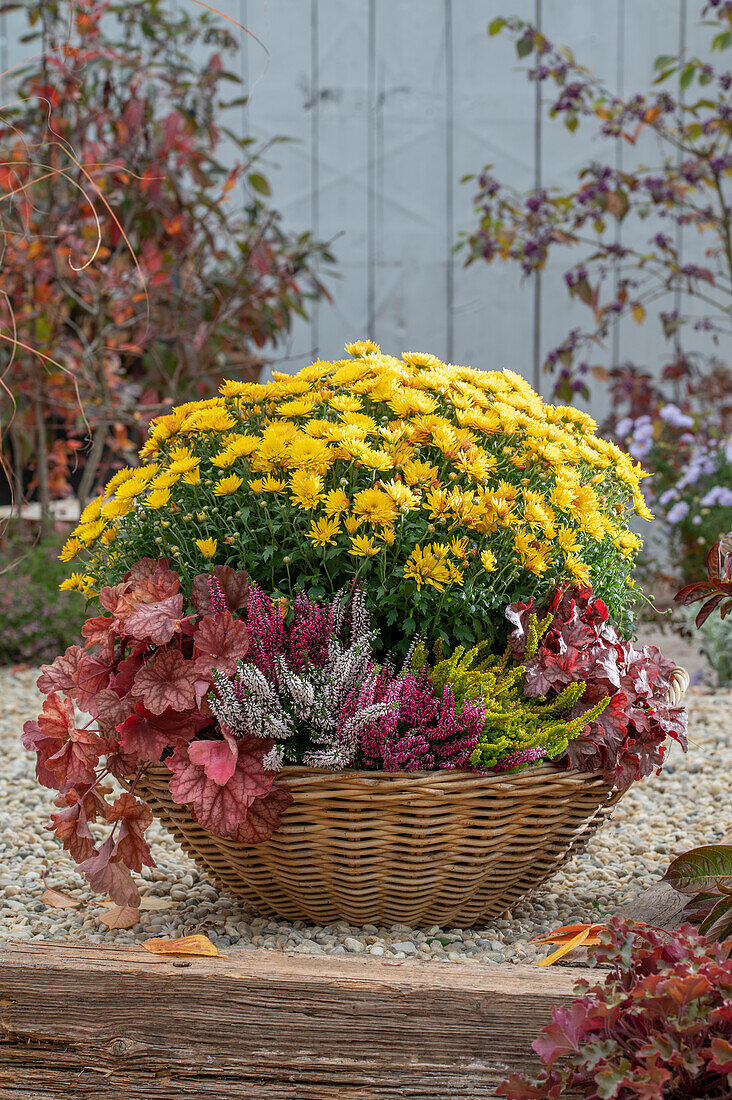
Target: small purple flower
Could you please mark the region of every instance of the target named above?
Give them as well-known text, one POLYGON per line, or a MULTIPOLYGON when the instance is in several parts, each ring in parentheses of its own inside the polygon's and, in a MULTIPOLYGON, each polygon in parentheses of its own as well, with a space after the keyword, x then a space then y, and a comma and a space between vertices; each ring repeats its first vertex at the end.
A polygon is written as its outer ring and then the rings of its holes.
POLYGON ((666 521, 672 525, 680 523, 687 515, 689 511, 689 504, 685 501, 678 501, 669 511, 666 516, 666 521))

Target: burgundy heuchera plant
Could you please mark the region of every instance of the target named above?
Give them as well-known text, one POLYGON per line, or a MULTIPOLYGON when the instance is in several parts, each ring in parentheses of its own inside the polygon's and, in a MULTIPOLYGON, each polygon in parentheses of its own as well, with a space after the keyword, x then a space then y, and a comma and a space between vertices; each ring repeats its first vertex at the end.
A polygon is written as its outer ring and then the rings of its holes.
POLYGON ((553 1022, 543 1029, 533 1046, 544 1067, 536 1077, 526 1078, 513 1073, 496 1091, 509 1100, 559 1100, 569 1096, 593 1100, 724 1100, 732 1095, 732 942, 709 944, 688 925, 674 934, 648 927, 632 928, 617 919, 600 934, 602 942, 595 950, 594 965, 611 967, 602 985, 579 982, 575 988, 579 1000, 553 1009, 553 1022))
POLYGON ((143 833, 152 820, 152 810, 134 794, 137 785, 150 764, 162 761, 170 769, 170 792, 175 802, 189 805, 198 823, 217 834, 250 844, 266 839, 279 825, 279 814, 292 800, 286 788, 274 784, 275 774, 264 766, 264 759, 274 742, 266 738, 235 739, 216 723, 206 700, 214 681, 213 669, 230 675, 250 647, 247 624, 233 616, 247 601, 248 577, 225 566, 213 570, 224 609, 214 609, 210 577, 201 574, 192 585, 193 612, 185 615, 179 577, 164 560, 144 559, 134 565, 119 585, 102 589, 98 600, 107 613, 88 620, 82 630, 86 646, 73 646, 42 670, 37 686, 47 696, 39 718, 24 725, 23 745, 37 753, 36 775, 42 784, 58 791, 51 829, 77 862, 95 890, 107 892, 118 904, 136 904, 140 897, 129 872, 155 865, 143 833), (129 789, 110 802, 109 776, 129 782, 129 789), (89 827, 96 821, 112 826, 105 841, 98 845, 89 827), (75 708, 92 717, 80 725, 75 708))
MULTIPOLYGON (((621 640, 610 620, 607 606, 588 589, 557 592, 548 610, 554 616, 535 657, 526 662, 526 695, 555 697, 570 684, 583 680, 587 685, 586 692, 567 717, 577 717, 609 694, 610 704, 580 735, 570 741, 565 759, 568 767, 583 771, 604 770, 608 779, 621 789, 661 767, 666 750, 665 741, 668 735, 686 750, 687 715, 684 707, 667 705, 664 697, 671 684, 674 666, 654 645, 636 649, 631 642, 621 640)), ((506 613, 515 628, 509 640, 515 659, 523 659, 531 614, 537 612, 533 601, 511 605, 506 613)))

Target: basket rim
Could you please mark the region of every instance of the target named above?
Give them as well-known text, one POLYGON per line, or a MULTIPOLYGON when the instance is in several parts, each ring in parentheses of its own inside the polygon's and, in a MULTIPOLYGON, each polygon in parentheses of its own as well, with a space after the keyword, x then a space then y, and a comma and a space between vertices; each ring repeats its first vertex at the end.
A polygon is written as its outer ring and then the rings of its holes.
MULTIPOLYGON (((311 768, 300 765, 285 766, 277 771, 275 780, 337 779, 342 781, 366 779, 383 782, 428 780, 437 782, 459 779, 494 783, 513 782, 536 778, 568 779, 585 781, 603 779, 610 787, 614 786, 607 778, 602 770, 584 771, 577 769, 564 769, 550 762, 518 772, 483 772, 466 769, 445 769, 402 771, 367 770, 358 768, 344 769, 311 768)), ((152 762, 140 779, 143 784, 146 773, 171 774, 164 762, 152 762)))

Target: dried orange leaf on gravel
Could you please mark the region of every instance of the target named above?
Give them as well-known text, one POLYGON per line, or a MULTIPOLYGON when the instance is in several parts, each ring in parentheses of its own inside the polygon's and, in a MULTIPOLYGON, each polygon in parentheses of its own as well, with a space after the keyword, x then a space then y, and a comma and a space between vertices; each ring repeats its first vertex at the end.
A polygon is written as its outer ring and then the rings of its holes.
POLYGON ((41 901, 50 907, 60 909, 75 909, 81 907, 81 901, 52 888, 46 888, 41 896, 41 901))
POLYGON ((129 906, 114 906, 103 913, 99 918, 100 922, 111 929, 127 929, 131 928, 138 923, 140 916, 140 912, 138 908, 129 906))
POLYGON ((587 942, 590 936, 589 926, 572 937, 555 951, 537 964, 541 966, 547 966, 551 965, 563 957, 576 947, 581 946, 587 942))
POLYGON ((145 941, 142 946, 151 953, 178 956, 217 956, 222 957, 216 947, 208 937, 200 934, 171 940, 158 938, 145 941))

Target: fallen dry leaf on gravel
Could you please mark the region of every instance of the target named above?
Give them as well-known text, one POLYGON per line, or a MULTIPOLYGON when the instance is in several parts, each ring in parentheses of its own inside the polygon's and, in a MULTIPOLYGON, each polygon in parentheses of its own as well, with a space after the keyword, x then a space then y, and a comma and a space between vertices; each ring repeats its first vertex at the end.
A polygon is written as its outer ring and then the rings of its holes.
MULTIPOLYGON (((138 907, 140 911, 158 911, 178 907, 180 903, 166 897, 151 896, 141 896, 138 907)), ((116 904, 109 898, 105 898, 99 904, 106 908, 113 908, 116 904)))
POLYGON ((139 909, 129 906, 114 906, 99 916, 99 921, 110 929, 129 929, 139 922, 140 915, 139 909))
POLYGON ((52 888, 46 888, 41 896, 41 901, 49 907, 60 909, 76 909, 81 907, 81 901, 52 888))
POLYGON ((222 957, 216 947, 208 937, 200 934, 171 940, 158 938, 147 940, 141 945, 151 953, 175 956, 215 956, 222 957))

